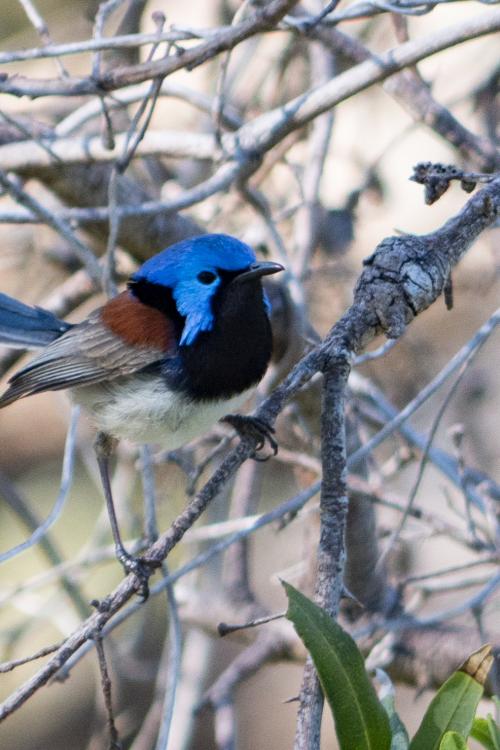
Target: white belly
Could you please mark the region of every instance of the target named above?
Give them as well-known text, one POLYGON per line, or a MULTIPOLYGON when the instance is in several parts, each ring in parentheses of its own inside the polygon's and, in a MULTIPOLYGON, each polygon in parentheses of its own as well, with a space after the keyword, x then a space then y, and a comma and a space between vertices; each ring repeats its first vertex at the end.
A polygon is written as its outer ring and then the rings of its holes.
POLYGON ((156 443, 168 450, 174 450, 206 432, 222 417, 238 409, 248 397, 251 391, 247 391, 228 400, 198 402, 189 399, 181 393, 166 390, 164 381, 160 378, 136 377, 132 378, 123 378, 103 384, 84 386, 72 390, 73 400, 83 406, 99 430, 120 439, 128 439, 136 443, 156 443))

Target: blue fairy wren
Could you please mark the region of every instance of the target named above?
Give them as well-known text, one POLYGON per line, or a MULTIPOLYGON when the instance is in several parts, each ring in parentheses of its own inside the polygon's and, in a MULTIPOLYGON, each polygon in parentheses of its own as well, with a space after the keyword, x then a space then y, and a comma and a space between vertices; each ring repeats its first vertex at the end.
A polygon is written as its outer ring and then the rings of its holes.
POLYGON ((206 234, 177 243, 146 261, 129 279, 127 290, 117 295, 78 324, 70 324, 41 309, 31 307, 0 293, 0 343, 23 348, 43 348, 39 354, 10 378, 8 389, 0 398, 0 408, 26 396, 48 390, 70 389, 72 399, 87 411, 98 430, 96 450, 118 558, 127 572, 134 572, 140 578, 142 595, 147 596, 147 577, 143 560, 131 557, 121 542, 111 495, 108 466, 113 440, 125 438, 138 443, 156 443, 171 451, 203 433, 225 415, 236 430, 253 429, 262 446, 266 439, 276 448, 269 426, 252 418, 229 414, 240 406, 265 373, 271 356, 272 342, 268 300, 261 284, 262 277, 284 270, 279 263, 257 261, 252 248, 225 234, 206 234))

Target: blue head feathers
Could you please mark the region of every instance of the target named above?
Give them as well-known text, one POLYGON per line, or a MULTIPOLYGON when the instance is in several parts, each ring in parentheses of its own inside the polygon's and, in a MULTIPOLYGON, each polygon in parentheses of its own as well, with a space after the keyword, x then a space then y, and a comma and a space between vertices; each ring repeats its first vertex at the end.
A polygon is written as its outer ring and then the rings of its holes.
POLYGON ((211 300, 221 283, 218 270, 231 272, 246 270, 256 259, 253 250, 248 246, 235 238, 222 234, 207 234, 182 241, 168 248, 145 262, 132 277, 133 282, 143 280, 170 288, 179 313, 186 318, 180 344, 187 345, 193 343, 199 333, 211 329, 214 321, 211 300))

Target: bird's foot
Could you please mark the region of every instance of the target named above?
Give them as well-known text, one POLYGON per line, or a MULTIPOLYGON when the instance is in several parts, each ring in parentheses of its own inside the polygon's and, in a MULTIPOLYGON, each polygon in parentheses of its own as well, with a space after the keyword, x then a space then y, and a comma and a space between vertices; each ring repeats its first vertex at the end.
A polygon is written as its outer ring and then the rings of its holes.
POLYGON ((263 449, 267 442, 272 451, 272 457, 277 455, 278 449, 278 444, 273 436, 275 431, 267 422, 256 417, 237 414, 230 414, 219 420, 233 427, 242 438, 251 438, 256 440, 255 451, 253 458, 257 461, 267 461, 271 456, 257 456, 257 452, 263 449))
POLYGON ((136 577, 138 582, 137 593, 140 598, 145 602, 149 596, 149 579, 158 565, 142 558, 135 557, 126 551, 124 547, 118 547, 116 550, 116 556, 123 568, 126 576, 131 573, 136 577))

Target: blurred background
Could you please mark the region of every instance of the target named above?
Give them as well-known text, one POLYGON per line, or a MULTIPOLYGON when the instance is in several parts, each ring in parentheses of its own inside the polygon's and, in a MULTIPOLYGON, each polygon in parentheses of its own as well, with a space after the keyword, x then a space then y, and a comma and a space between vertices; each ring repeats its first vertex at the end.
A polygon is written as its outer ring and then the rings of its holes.
MULTIPOLYGON (((268 153, 251 183, 264 197, 295 276, 287 288, 272 288, 277 346, 274 371, 279 378, 307 348, 314 334, 324 335, 350 303, 363 261, 388 234, 432 232, 462 207, 468 196, 455 184, 432 207, 424 204, 423 188, 408 180, 417 161, 452 163, 486 173, 492 166, 469 159, 436 131, 432 119, 418 123, 389 85, 372 85, 305 127, 293 132, 268 153), (314 160, 320 165, 317 192, 312 200, 310 165, 314 160), (320 126, 324 128, 324 159, 317 160, 314 149, 321 146, 320 126)), ((0 566, 0 650, 2 662, 20 658, 64 639, 90 611, 89 600, 105 596, 121 580, 121 567, 115 562, 92 449, 93 430, 83 416, 79 422, 73 481, 62 514, 50 531, 52 551, 38 545, 0 566)), ((414 322, 392 351, 357 368, 398 410, 414 397, 493 313, 500 297, 498 230, 485 232, 453 274, 454 306, 449 312, 441 299, 414 322)), ((344 49, 327 48, 308 36, 284 31, 254 36, 233 50, 224 75, 220 56, 191 71, 180 70, 168 79, 213 103, 223 82, 225 113, 237 123, 248 121, 353 66, 344 49)), ((23 541, 52 508, 60 490, 63 449, 72 407, 63 392, 25 399, 0 412, 0 546, 3 551, 23 541)), ((215 748, 213 715, 206 707, 193 718, 192 706, 254 638, 252 633, 220 641, 214 629, 227 611, 219 601, 225 572, 223 555, 176 584, 184 636, 183 669, 169 748, 215 748)), ((496 554, 460 540, 468 531, 461 493, 432 463, 425 470, 415 502, 451 527, 440 528, 410 520, 386 561, 390 582, 489 557, 490 565, 474 567, 470 587, 413 593, 421 616, 462 603, 488 580, 496 554)), ((59 750, 107 747, 103 701, 95 651, 91 651, 73 667, 68 678, 45 687, 0 726, 1 750, 59 750)), ((124 748, 155 748, 155 700, 169 618, 164 593, 152 599, 105 639, 117 721, 124 748)), ((73 296, 67 291, 79 268, 73 253, 61 236, 43 224, 2 223, 2 215, 17 208, 11 196, 0 197, 0 290, 33 304, 53 303, 62 292, 70 297, 68 319, 78 321, 105 299, 81 285, 73 296)), ((456 424, 462 437, 460 456, 467 466, 499 484, 500 349, 494 332, 466 371, 437 428, 433 444, 456 458, 456 424)), ((418 65, 422 85, 471 132, 493 143, 496 136, 498 105, 498 34, 454 46, 418 65)), ((299 693, 302 669, 299 655, 265 664, 239 686, 236 694, 237 750, 291 748, 295 729, 296 704, 285 702, 299 693)), ((306 589, 318 517, 312 505, 284 527, 269 526, 253 535, 248 550, 252 590, 262 609, 274 613, 286 608, 279 578, 306 589)), ((259 512, 273 508, 318 477, 320 389, 313 384, 283 416, 277 431, 284 458, 267 463, 260 474, 259 512)), ((338 28, 376 54, 481 14, 479 2, 451 2, 423 15, 377 13, 339 24, 338 28)), ((233 188, 192 206, 184 213, 203 231, 233 233, 267 256, 281 261, 280 248, 267 223, 248 197, 233 188)), ((2 146, 48 128, 51 132, 88 101, 77 97, 19 98, 1 96, 2 146)), ((138 31, 155 33, 155 10, 166 15, 166 28, 209 29, 239 21, 249 9, 231 0, 195 0, 185 3, 154 1, 137 3, 138 31)), ((215 168, 210 160, 154 156, 134 161, 128 172, 155 199, 168 200, 208 178, 215 168)), ((370 461, 365 471, 386 498, 405 505, 417 477, 420 454, 401 437, 393 437, 370 461)), ((159 530, 165 530, 186 504, 187 466, 195 466, 222 438, 221 430, 186 452, 182 462, 155 462, 159 530)), ((92 38, 98 5, 95 1, 36 0, 54 45, 92 38)), ((217 131, 215 112, 186 96, 161 96, 156 103, 149 130, 207 134, 217 131)), ((122 445, 113 483, 127 540, 141 536, 143 513, 139 458, 132 446, 122 445)), ((92 205, 86 197, 79 202, 61 182, 73 179, 73 193, 90 191, 86 173, 38 175, 21 169, 17 176, 27 191, 56 213, 65 206, 92 205)), ((41 46, 42 40, 18 0, 3 0, 0 53, 41 46)), ((467 656, 469 642, 498 628, 499 597, 492 594, 481 611, 480 625, 467 612, 452 624, 467 656)), ((410 728, 414 728, 429 697, 424 669, 420 681, 398 689, 397 703, 410 728)), ((3 63, 2 72, 40 79, 62 75, 56 59, 3 63)), ((427 436, 451 383, 425 403, 411 422, 414 428, 427 436)), ((174 570, 210 544, 208 537, 194 535, 177 546, 167 563, 174 570)), ((0 697, 7 697, 37 669, 37 661, 0 676, 0 697)), ((106 250, 107 226, 81 227, 81 235, 99 257, 106 250)), ((61 58, 69 76, 89 76, 92 60, 88 52, 61 58)), ((219 523, 228 517, 230 489, 211 506, 197 526, 219 523)), ((400 520, 401 512, 378 506, 377 520, 381 545, 400 520)), ((103 54, 103 68, 145 59, 149 46, 119 55, 103 54)), ((119 4, 104 25, 108 37, 124 22, 127 3, 119 4)), ((99 112, 72 133, 79 136, 104 132, 99 112)), ((124 130, 139 105, 137 101, 113 116, 115 129, 124 130)), ((125 275, 142 256, 122 242, 125 275)), ((370 432, 354 401, 353 412, 360 423, 361 441, 370 432)), ((332 727, 326 717, 325 746, 334 747, 332 727)), ((94 191, 106 193, 105 174, 99 173, 94 191)), ((229 609, 234 621, 245 621, 245 607, 240 618, 234 600, 229 609)), ((11 355, 1 352, 5 383, 11 355)), ((498 502, 487 511, 498 518, 498 502)), ((196 486, 209 476, 210 463, 196 486)), ((339 12, 356 3, 343 2, 339 12)))

